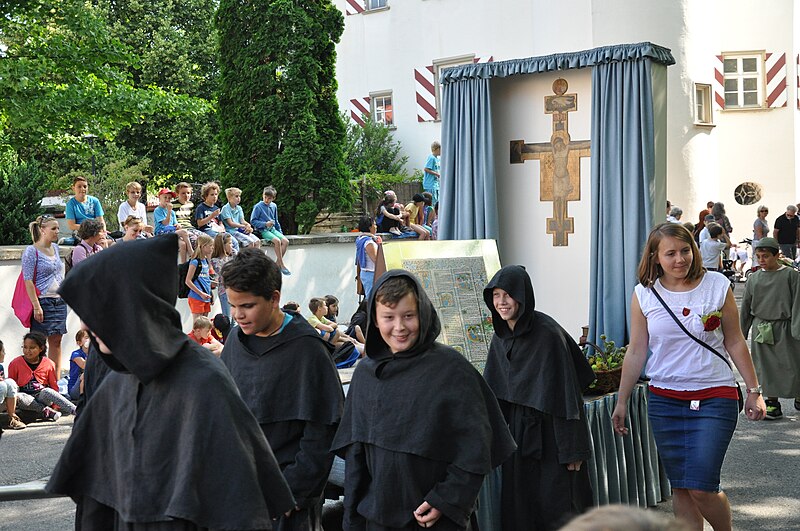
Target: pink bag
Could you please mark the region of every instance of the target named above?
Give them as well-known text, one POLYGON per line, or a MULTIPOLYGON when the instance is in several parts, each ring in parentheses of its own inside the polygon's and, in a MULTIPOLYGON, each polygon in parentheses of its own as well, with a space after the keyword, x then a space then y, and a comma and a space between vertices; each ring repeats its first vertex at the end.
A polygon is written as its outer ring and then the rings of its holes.
MULTIPOLYGON (((20 273, 16 285, 11 305, 17 318, 25 328, 30 328, 30 323, 33 312, 33 306, 27 292, 22 271, 20 273)), ((34 284, 36 276, 36 266, 38 266, 38 250, 34 274, 34 284)), ((40 294, 38 288, 35 288, 37 298, 40 294)))

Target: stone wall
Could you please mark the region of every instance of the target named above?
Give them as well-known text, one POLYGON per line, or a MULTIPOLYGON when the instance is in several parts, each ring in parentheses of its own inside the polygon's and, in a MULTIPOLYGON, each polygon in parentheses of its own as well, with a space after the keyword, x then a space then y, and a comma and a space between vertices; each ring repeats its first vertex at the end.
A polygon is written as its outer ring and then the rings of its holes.
MULTIPOLYGON (((307 303, 311 297, 332 294, 340 299, 340 321, 347 321, 355 311, 358 303, 355 287, 354 243, 356 234, 332 234, 328 235, 288 236, 290 243, 285 261, 293 275, 283 278, 281 302, 294 301, 300 303, 302 313, 308 315, 307 303)), ((0 317, 0 338, 4 343, 7 354, 5 364, 21 353, 21 339, 26 331, 14 315, 10 305, 17 278, 20 273, 22 252, 26 246, 0 246, 0 317)), ((74 336, 80 325, 76 314, 70 310, 67 320, 68 333, 64 336, 62 346, 63 359, 62 367, 68 367, 69 354, 75 347, 74 336)), ((179 299, 176 306, 181 315, 184 331, 188 333, 191 329, 191 316, 186 299, 179 299)), ((211 315, 215 315, 219 310, 219 303, 215 302, 211 315)), ((69 252, 70 247, 61 247, 62 257, 69 252)), ((275 258, 270 246, 267 250, 268 256, 275 258)))

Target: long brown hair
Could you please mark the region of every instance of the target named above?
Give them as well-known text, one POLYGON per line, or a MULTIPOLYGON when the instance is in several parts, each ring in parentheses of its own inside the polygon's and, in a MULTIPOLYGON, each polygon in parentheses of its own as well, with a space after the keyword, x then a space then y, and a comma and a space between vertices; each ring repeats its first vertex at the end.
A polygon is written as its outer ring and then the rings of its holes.
POLYGON ((641 284, 646 287, 652 286, 658 278, 663 275, 663 270, 657 262, 659 245, 664 238, 672 237, 689 245, 692 252, 692 262, 685 280, 690 282, 702 277, 704 270, 700 253, 691 233, 681 224, 667 222, 656 226, 651 231, 645 244, 642 256, 638 268, 638 279, 641 284))
POLYGON ((228 240, 232 238, 230 233, 225 232, 216 235, 214 239, 214 249, 212 254, 212 258, 219 258, 229 256, 226 252, 224 247, 228 240))

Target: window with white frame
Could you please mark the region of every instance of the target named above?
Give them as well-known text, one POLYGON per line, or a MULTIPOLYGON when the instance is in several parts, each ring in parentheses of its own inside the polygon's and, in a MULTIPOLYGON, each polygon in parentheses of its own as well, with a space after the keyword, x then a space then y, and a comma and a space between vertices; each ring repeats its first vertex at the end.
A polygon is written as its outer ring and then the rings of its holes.
POLYGON ((366 0, 365 5, 367 11, 372 10, 382 9, 387 7, 387 0, 366 0))
POLYGON ((709 125, 713 124, 711 103, 712 99, 712 88, 710 84, 695 83, 695 108, 694 123, 700 125, 709 125))
POLYGON ((443 110, 442 103, 442 88, 439 82, 441 71, 441 69, 445 68, 474 63, 475 55, 473 54, 466 55, 458 56, 433 61, 434 74, 435 97, 437 116, 437 121, 441 120, 443 110))
POLYGON ((725 109, 731 109, 762 108, 764 100, 764 59, 761 53, 750 53, 748 54, 724 54, 723 59, 724 91, 725 109))
POLYGON ((370 93, 370 100, 373 122, 380 123, 388 127, 394 127, 394 118, 392 98, 392 91, 382 91, 384 92, 370 93))

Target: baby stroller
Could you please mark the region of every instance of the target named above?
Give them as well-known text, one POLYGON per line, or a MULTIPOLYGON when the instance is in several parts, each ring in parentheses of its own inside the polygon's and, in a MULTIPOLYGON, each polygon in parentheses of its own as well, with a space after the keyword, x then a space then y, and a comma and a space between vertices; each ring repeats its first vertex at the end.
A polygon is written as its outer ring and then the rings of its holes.
POLYGON ((727 277, 731 284, 731 287, 734 288, 736 280, 736 272, 733 267, 734 261, 727 257, 723 256, 722 261, 722 269, 720 272, 727 277))

